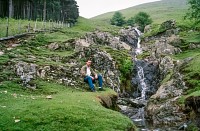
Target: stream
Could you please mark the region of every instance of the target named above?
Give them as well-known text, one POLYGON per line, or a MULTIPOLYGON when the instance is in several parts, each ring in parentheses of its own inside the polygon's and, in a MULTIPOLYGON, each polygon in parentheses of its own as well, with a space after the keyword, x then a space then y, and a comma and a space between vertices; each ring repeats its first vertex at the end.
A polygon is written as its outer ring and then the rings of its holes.
POLYGON ((138 128, 141 131, 178 131, 177 127, 164 127, 160 128, 154 127, 153 126, 145 116, 145 108, 147 104, 148 100, 157 90, 159 82, 154 78, 158 78, 159 73, 158 68, 158 67, 151 65, 146 61, 137 59, 137 55, 142 54, 142 49, 140 44, 141 40, 140 41, 141 32, 136 28, 133 29, 134 33, 136 33, 138 37, 136 45, 132 44, 132 59, 135 65, 134 69, 135 71, 134 75, 132 78, 132 86, 137 87, 132 93, 132 95, 128 95, 128 97, 120 97, 118 101, 118 105, 121 109, 121 113, 129 117, 134 123, 138 128))

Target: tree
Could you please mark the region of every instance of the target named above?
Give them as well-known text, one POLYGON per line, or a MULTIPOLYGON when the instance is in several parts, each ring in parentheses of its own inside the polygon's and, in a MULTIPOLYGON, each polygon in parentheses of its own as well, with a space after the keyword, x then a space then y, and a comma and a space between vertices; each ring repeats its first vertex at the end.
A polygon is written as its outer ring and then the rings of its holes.
POLYGON ((9 0, 9 18, 13 17, 13 1, 11 0, 9 0))
POLYGON ((46 0, 44 0, 44 4, 43 15, 43 21, 46 22, 46 17, 47 7, 46 0))
POLYGON ((135 21, 134 17, 132 17, 128 19, 126 23, 128 24, 126 25, 133 26, 134 26, 135 22, 135 21))
POLYGON ((65 23, 69 22, 70 23, 75 23, 79 15, 78 6, 76 1, 74 0, 0 0, 0 18, 11 17, 9 18, 20 19, 29 19, 33 20, 37 19, 42 21, 52 20, 57 21, 61 21, 65 23))
POLYGON ((121 26, 125 24, 125 17, 123 17, 123 15, 119 12, 115 12, 115 13, 110 21, 112 25, 121 26))
POLYGON ((135 24, 137 24, 140 28, 141 31, 143 31, 146 25, 148 25, 152 23, 152 20, 148 14, 144 12, 140 12, 133 17, 135 24))
POLYGON ((200 23, 200 12, 199 14, 200 10, 200 0, 190 0, 188 1, 189 7, 188 12, 186 14, 186 18, 195 20, 197 23, 200 23))

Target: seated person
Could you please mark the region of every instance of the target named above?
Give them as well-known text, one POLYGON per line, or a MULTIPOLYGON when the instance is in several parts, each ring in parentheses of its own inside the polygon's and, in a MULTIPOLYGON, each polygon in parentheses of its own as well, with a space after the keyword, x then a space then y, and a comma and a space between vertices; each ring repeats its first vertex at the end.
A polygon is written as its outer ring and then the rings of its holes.
POLYGON ((86 66, 85 64, 81 69, 81 75, 83 76, 84 80, 84 82, 88 83, 89 87, 90 87, 91 91, 95 92, 95 90, 96 92, 95 87, 93 83, 96 81, 94 80, 98 80, 99 86, 99 90, 101 91, 103 90, 102 86, 103 82, 102 77, 100 74, 98 74, 95 72, 94 71, 91 67, 91 62, 92 64, 91 60, 89 60, 86 62, 86 66))

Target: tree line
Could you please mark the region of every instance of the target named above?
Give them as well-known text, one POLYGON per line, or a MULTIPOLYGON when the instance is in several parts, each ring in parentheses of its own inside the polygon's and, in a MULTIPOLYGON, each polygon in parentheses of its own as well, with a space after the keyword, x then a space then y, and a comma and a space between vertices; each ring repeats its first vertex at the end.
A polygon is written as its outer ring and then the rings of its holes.
POLYGON ((117 11, 118 12, 115 12, 113 16, 110 20, 110 21, 112 25, 121 26, 126 25, 124 24, 131 26, 139 26, 140 30, 143 31, 146 25, 151 24, 153 22, 151 18, 150 19, 150 15, 145 12, 140 12, 135 15, 135 16, 130 18, 126 21, 124 16, 121 14, 123 13, 121 13, 117 11))
POLYGON ((1 18, 5 18, 7 17, 17 19, 40 20, 44 21, 48 20, 57 21, 61 21, 65 23, 74 23, 76 22, 79 15, 79 12, 77 2, 74 0, 0 0, 0 16, 1 18))

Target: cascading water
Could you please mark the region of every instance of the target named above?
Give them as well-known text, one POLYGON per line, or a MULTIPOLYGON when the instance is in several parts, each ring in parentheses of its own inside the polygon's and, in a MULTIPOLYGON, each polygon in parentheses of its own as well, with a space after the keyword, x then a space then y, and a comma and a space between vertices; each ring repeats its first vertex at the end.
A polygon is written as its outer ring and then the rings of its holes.
POLYGON ((146 92, 147 86, 145 82, 145 78, 144 74, 143 67, 136 63, 138 62, 138 61, 136 57, 137 57, 137 55, 142 53, 142 49, 140 44, 141 40, 140 38, 141 34, 141 33, 136 27, 135 30, 136 31, 138 36, 137 47, 135 50, 135 54, 134 52, 133 55, 134 53, 133 58, 135 64, 136 62, 135 66, 136 64, 138 79, 139 81, 139 85, 141 90, 141 97, 135 98, 138 99, 139 99, 143 101, 146 99, 146 92))
MULTIPOLYGON (((170 117, 162 118, 162 116, 165 117, 162 113, 162 110, 158 113, 157 112, 156 106, 157 100, 156 102, 152 101, 148 102, 148 99, 153 95, 155 95, 151 98, 155 98, 158 92, 157 91, 160 86, 161 88, 161 83, 163 79, 162 76, 162 71, 160 70, 162 66, 162 63, 160 63, 160 59, 156 59, 155 54, 157 52, 151 51, 153 47, 147 48, 143 48, 150 54, 144 58, 146 59, 136 59, 140 57, 138 55, 142 53, 142 49, 140 43, 140 38, 139 38, 141 34, 139 30, 136 28, 129 28, 127 29, 123 29, 121 32, 120 40, 128 44, 132 47, 132 58, 134 65, 131 83, 130 90, 124 91, 124 92, 120 94, 120 98, 118 100, 118 104, 121 109, 121 112, 130 118, 131 118, 135 125, 138 127, 139 131, 178 131, 175 129, 184 129, 186 124, 180 125, 180 127, 174 126, 173 125, 169 126, 165 126, 161 124, 160 125, 154 124, 158 121, 162 121, 165 122, 165 120, 170 121, 174 119, 175 119, 179 120, 180 116, 174 116, 170 117), (151 116, 150 112, 146 112, 146 106, 148 110, 150 107, 154 112, 155 113, 153 117, 151 116), (153 106, 152 107, 152 102, 154 102, 153 106), (156 115, 158 114, 158 117, 156 115)), ((168 109, 168 105, 165 105, 164 109, 168 109)), ((163 106, 160 107, 163 108, 163 106)))
MULTIPOLYGON (((137 48, 136 47, 135 51, 134 55, 135 53, 134 57, 133 55, 135 66, 136 64, 137 76, 139 82, 138 85, 138 89, 142 90, 141 91, 141 96, 137 97, 136 100, 138 100, 144 103, 146 103, 146 92, 147 86, 145 82, 145 79, 143 67, 136 63, 140 60, 137 60, 137 55, 142 53, 142 49, 140 44, 141 40, 140 38, 141 34, 141 33, 136 27, 135 30, 136 31, 138 35, 137 48)), ((140 107, 142 108, 138 108, 138 112, 133 116, 132 115, 131 119, 140 126, 145 126, 143 127, 147 126, 145 124, 144 111, 144 107, 140 107)))
POLYGON ((151 92, 156 85, 151 83, 154 82, 156 83, 158 81, 155 81, 154 77, 156 73, 155 73, 157 69, 143 60, 141 60, 137 59, 137 55, 141 54, 142 53, 142 49, 140 44, 141 40, 140 38, 141 34, 141 32, 136 28, 128 30, 127 37, 122 37, 125 42, 132 46, 132 58, 133 62, 135 65, 135 75, 132 79, 132 84, 134 88, 132 96, 131 96, 128 98, 122 98, 121 101, 126 101, 124 102, 129 104, 124 105, 123 102, 119 102, 119 106, 121 109, 123 114, 125 114, 132 119, 135 124, 143 130, 148 130, 146 125, 145 118, 145 106, 147 105, 147 101, 150 96, 152 93, 151 92), (131 35, 135 35, 133 36, 131 38, 131 35), (135 90, 136 88, 137 86, 137 90, 135 90), (133 106, 128 106, 131 105, 133 106), (136 44, 137 42, 137 46, 136 44))
POLYGON ((140 46, 141 38, 140 39, 141 34, 140 29, 139 31, 136 27, 135 30, 137 33, 139 37, 138 36, 137 47, 135 50, 135 53, 136 55, 142 53, 141 44, 140 46))
MULTIPOLYGON (((136 67, 138 68, 138 73, 137 74, 139 78, 140 83, 142 91, 141 92, 141 99, 144 100, 145 100, 146 88, 147 90, 146 84, 144 80, 145 80, 143 69, 141 66, 136 67)), ((138 97, 138 99, 139 99, 139 98, 138 97)))

